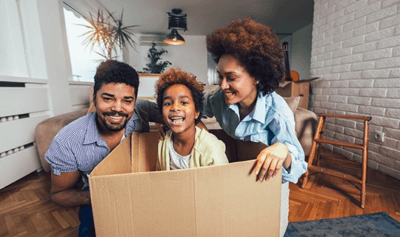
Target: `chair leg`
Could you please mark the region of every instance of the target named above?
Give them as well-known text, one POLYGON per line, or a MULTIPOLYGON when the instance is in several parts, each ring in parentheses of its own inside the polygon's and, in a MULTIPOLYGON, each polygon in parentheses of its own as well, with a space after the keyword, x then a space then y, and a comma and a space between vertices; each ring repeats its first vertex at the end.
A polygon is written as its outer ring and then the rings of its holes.
POLYGON ((316 154, 317 161, 317 165, 319 168, 320 164, 320 159, 322 150, 322 146, 320 143, 318 146, 317 156, 316 154))
MULTIPOLYGON (((317 165, 319 168, 320 164, 320 161, 322 149, 322 144, 319 144, 318 146, 317 157, 316 155, 317 161, 317 165)), ((320 139, 323 139, 323 134, 325 127, 325 120, 324 118, 320 133, 320 139)))
POLYGON ((362 180, 361 193, 360 202, 361 208, 364 208, 366 196, 366 185, 367 167, 367 159, 365 155, 363 153, 362 170, 362 180))
MULTIPOLYGON (((316 132, 312 145, 308 161, 308 165, 309 167, 312 166, 312 165, 315 155, 317 147, 317 144, 316 139, 319 139, 321 132, 322 127, 324 123, 324 117, 320 117, 318 123, 317 129, 316 132)), ((309 169, 306 170, 303 181, 301 187, 304 189, 308 181, 309 171, 309 169)))
POLYGON ((364 121, 364 139, 363 144, 362 171, 362 181, 361 194, 360 205, 361 203, 361 208, 364 208, 365 204, 366 194, 366 179, 367 175, 368 159, 368 150, 369 130, 369 126, 368 121, 364 121))

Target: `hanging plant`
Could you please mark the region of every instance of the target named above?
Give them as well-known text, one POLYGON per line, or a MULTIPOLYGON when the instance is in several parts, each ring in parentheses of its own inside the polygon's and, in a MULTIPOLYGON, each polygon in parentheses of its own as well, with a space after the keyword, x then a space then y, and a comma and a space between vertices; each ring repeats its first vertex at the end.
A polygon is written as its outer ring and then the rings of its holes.
POLYGON ((133 48, 135 48, 136 44, 132 38, 134 34, 131 29, 139 25, 123 26, 123 10, 120 16, 121 17, 117 18, 111 13, 106 9, 106 13, 99 9, 97 15, 97 16, 90 13, 88 17, 80 13, 74 9, 77 12, 90 24, 86 25, 80 24, 89 30, 81 36, 86 37, 83 42, 84 45, 91 47, 92 51, 94 46, 98 46, 101 52, 94 51, 98 54, 108 60, 117 58, 113 56, 113 52, 117 53, 117 47, 121 50, 129 45, 133 48))
POLYGON ((161 57, 161 55, 168 52, 167 50, 161 49, 161 51, 158 51, 155 47, 156 43, 152 43, 152 47, 150 48, 148 53, 147 56, 150 59, 150 63, 146 64, 147 68, 143 68, 144 72, 147 73, 154 73, 156 74, 163 73, 165 69, 168 65, 172 65, 172 63, 168 61, 160 61, 161 57))

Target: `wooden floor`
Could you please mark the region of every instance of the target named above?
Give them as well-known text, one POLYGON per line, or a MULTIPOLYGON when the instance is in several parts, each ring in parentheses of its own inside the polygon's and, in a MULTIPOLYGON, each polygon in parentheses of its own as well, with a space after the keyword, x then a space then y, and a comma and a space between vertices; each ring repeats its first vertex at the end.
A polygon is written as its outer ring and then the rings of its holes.
MULTIPOLYGON (((290 184, 290 203, 289 222, 293 222, 350 216, 380 212, 384 212, 400 222, 400 181, 391 177, 373 170, 369 170, 367 182, 367 191, 366 204, 364 209, 359 208, 359 190, 347 181, 320 174, 312 175, 305 189, 301 189, 298 184, 290 184)), ((0 191, 0 236, 77 236, 79 221, 76 208, 72 209, 58 207, 49 200, 50 174, 42 173, 33 173, 0 191)), ((349 161, 325 150, 323 154, 327 159, 323 159, 322 166, 333 167, 339 163, 341 168, 354 175, 359 174, 359 164, 349 161)))

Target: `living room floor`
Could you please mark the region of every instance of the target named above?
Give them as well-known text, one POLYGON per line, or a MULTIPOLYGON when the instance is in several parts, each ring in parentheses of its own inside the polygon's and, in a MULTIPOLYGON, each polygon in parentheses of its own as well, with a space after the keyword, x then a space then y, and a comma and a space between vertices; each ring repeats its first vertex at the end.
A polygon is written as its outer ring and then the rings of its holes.
MULTIPOLYGON (((372 169, 368 168, 367 173, 367 192, 365 206, 364 210, 360 206, 360 184, 355 185, 349 181, 323 174, 315 174, 311 175, 305 189, 300 188, 302 180, 300 179, 297 185, 290 183, 290 193, 289 222, 297 222, 302 221, 343 217, 381 212, 385 212, 393 218, 400 222, 400 180, 372 169)), ((361 177, 361 164, 349 160, 339 155, 324 149, 323 148, 321 156, 321 167, 329 168, 349 174, 357 177, 361 177)))
MULTIPOLYGON (((360 208, 359 200, 360 192, 357 188, 347 181, 321 174, 311 175, 309 181, 304 189, 300 188, 301 178, 298 184, 290 184, 290 199, 289 222, 293 222, 322 219, 343 217, 380 212, 385 212, 393 218, 400 222, 400 180, 374 170, 368 169, 366 207, 360 208)), ((77 236, 79 220, 76 208, 62 208, 50 201, 49 193, 50 185, 50 174, 42 172, 38 173, 34 172, 0 191, 0 236, 77 236)), ((327 150, 323 150, 321 166, 335 168, 340 162, 340 170, 345 171, 353 175, 360 175, 360 164, 348 160, 327 150)))

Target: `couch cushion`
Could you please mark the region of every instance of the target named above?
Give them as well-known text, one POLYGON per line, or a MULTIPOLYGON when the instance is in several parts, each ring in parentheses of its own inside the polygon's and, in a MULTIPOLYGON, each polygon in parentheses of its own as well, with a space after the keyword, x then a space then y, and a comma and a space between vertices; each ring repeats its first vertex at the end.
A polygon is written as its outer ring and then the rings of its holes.
POLYGON ((293 113, 295 113, 301 100, 301 97, 299 96, 295 96, 297 97, 282 97, 284 98, 286 102, 289 106, 293 113))
POLYGON ((35 131, 35 136, 36 146, 44 172, 50 172, 51 169, 49 164, 47 162, 44 157, 53 139, 60 130, 71 122, 85 115, 88 109, 79 109, 79 110, 63 114, 53 117, 47 119, 38 124, 35 131))

